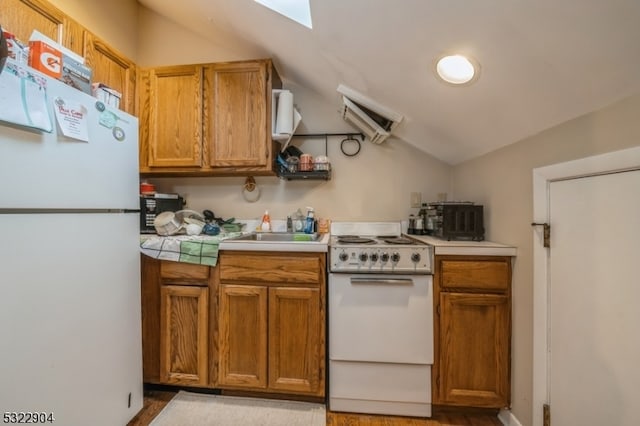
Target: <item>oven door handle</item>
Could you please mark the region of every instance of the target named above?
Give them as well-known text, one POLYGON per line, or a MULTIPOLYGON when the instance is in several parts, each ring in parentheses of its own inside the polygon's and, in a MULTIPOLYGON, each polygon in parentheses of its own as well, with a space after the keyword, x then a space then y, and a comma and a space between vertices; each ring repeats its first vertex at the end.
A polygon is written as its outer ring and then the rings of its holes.
POLYGON ((353 277, 349 280, 351 280, 351 284, 359 284, 359 285, 363 284, 386 285, 413 285, 413 280, 409 278, 386 279, 380 278, 363 278, 353 277))

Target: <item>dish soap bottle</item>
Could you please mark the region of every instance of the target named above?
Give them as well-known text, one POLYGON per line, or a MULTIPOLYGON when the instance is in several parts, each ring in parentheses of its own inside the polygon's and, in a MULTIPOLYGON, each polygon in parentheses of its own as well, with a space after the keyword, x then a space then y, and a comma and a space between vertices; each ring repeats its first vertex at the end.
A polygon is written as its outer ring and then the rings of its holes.
POLYGON ((305 220, 304 233, 309 234, 315 233, 314 232, 315 223, 314 214, 314 209, 311 207, 307 207, 307 215, 305 220))
POLYGON ((260 230, 263 232, 270 232, 271 230, 271 222, 268 210, 266 210, 262 218, 260 230))

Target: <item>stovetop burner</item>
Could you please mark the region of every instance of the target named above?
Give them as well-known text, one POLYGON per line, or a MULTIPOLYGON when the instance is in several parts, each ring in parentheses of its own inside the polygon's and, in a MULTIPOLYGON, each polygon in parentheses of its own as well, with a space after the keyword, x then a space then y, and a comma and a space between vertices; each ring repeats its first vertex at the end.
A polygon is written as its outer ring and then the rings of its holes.
POLYGON ((345 236, 340 236, 338 237, 338 241, 339 243, 348 244, 370 244, 375 243, 375 240, 371 238, 361 237, 353 235, 343 235, 345 236))
POLYGON ((415 241, 405 237, 400 237, 395 236, 391 237, 380 237, 383 241, 390 244, 394 244, 411 245, 415 244, 415 241))
POLYGON ((386 235, 367 237, 369 236, 347 235, 337 236, 337 243, 346 244, 379 244, 384 243, 398 245, 414 245, 417 243, 415 241, 409 238, 401 236, 395 235, 386 235))

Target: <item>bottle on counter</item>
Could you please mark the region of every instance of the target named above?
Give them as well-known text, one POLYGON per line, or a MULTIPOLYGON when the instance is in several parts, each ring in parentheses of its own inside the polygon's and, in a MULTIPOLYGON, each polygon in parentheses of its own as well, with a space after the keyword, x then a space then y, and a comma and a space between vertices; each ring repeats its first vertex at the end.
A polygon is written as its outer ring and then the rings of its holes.
POLYGON ((291 216, 287 216, 286 227, 286 231, 289 232, 293 232, 293 222, 291 216))
POLYGON ((304 231, 305 233, 310 234, 314 233, 315 229, 315 218, 314 209, 311 207, 307 207, 307 215, 305 220, 304 231))
POLYGON ((270 216, 268 210, 266 210, 262 218, 260 229, 263 232, 270 232, 271 230, 271 223, 270 216))

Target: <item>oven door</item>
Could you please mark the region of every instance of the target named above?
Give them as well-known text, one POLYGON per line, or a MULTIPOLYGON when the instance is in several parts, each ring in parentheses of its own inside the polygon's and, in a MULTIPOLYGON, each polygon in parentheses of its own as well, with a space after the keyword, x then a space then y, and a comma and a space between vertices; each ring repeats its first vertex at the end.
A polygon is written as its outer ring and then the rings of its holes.
POLYGON ((332 273, 329 277, 329 359, 339 361, 357 361, 414 364, 433 364, 433 284, 431 275, 381 275, 332 273))

